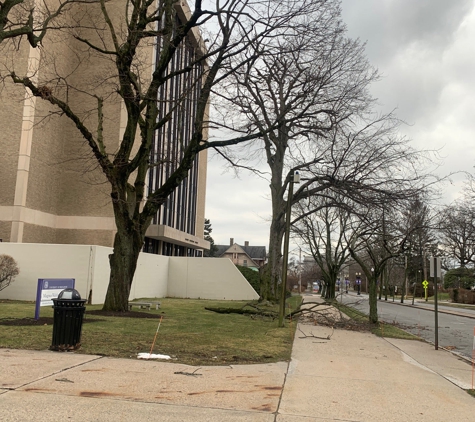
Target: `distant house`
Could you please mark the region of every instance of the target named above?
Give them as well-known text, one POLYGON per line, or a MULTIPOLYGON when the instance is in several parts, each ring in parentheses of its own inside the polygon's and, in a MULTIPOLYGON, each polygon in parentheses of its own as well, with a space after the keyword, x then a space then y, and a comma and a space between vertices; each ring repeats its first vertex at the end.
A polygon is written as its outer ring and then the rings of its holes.
POLYGON ((229 245, 216 245, 217 249, 214 257, 226 258, 230 259, 235 265, 246 266, 256 270, 262 267, 266 262, 266 246, 250 246, 248 241, 245 241, 244 246, 234 243, 234 239, 231 237, 229 245))

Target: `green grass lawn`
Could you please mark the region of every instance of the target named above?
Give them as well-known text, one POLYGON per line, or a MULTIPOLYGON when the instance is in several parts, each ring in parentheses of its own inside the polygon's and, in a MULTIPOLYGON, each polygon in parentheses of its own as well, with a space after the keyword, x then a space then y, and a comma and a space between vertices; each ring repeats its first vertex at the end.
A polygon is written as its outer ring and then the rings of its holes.
MULTIPOLYGON (((159 323, 159 315, 163 316, 153 352, 172 356, 176 362, 198 365, 219 365, 233 363, 263 363, 289 360, 296 322, 285 321, 285 328, 278 328, 276 319, 266 317, 235 314, 220 314, 205 310, 205 307, 227 307, 240 308, 250 302, 242 301, 218 301, 162 298, 160 310, 139 311, 153 318, 137 318, 97 315, 90 312, 102 309, 97 305, 88 305, 82 330, 81 347, 76 353, 105 355, 114 357, 133 358, 140 352, 149 352, 159 323)), ((51 344, 52 334, 52 321, 34 325, 8 325, 27 318, 34 318, 35 303, 8 301, 0 302, 0 347, 39 350, 47 350, 51 344)), ((290 297, 287 302, 288 310, 294 310, 300 303, 301 297, 290 297)), ((52 318, 53 312, 52 307, 42 307, 40 317, 52 318)), ((262 306, 264 311, 277 310, 277 305, 272 307, 262 306)))

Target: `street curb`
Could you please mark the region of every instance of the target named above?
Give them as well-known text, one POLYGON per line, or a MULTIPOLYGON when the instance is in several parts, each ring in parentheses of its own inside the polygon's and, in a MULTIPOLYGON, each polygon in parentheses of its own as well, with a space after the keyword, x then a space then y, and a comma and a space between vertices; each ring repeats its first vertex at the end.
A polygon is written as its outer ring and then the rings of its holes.
MULTIPOLYGON (((438 309, 438 313, 442 313, 447 314, 474 319, 475 319, 475 315, 471 315, 454 311, 452 311, 442 310, 438 309)), ((397 302, 383 301, 387 303, 391 303, 395 305, 411 307, 414 308, 431 312, 435 312, 434 309, 430 309, 423 307, 415 306, 417 305, 407 304, 397 302)), ((379 298, 378 301, 380 301, 379 298)))

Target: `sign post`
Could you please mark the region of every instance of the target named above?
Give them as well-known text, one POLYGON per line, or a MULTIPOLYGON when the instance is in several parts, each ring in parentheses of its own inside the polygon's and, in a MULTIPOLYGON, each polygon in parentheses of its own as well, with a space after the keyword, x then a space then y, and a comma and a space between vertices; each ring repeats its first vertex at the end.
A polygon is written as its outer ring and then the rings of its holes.
POLYGON ((474 374, 475 356, 475 326, 474 329, 474 337, 473 341, 472 356, 472 391, 474 388, 474 374))
POLYGON ((52 298, 57 298, 60 292, 65 289, 74 289, 75 283, 75 279, 38 279, 37 292, 35 308, 35 320, 39 320, 40 306, 52 306, 53 304, 52 298))
POLYGON ((429 282, 426 280, 425 279, 422 283, 423 289, 424 287, 425 295, 425 300, 427 303, 428 299, 428 290, 429 282))
POLYGON ((437 279, 441 272, 441 257, 431 257, 430 262, 430 276, 434 276, 434 303, 435 325, 435 350, 438 350, 438 283, 437 279))

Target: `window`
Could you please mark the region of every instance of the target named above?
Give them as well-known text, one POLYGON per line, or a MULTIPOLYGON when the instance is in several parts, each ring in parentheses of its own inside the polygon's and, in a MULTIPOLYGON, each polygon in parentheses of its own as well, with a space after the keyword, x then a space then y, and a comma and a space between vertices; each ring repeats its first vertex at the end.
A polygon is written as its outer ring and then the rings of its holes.
POLYGON ((247 266, 247 260, 244 260, 243 262, 243 266, 247 266))

